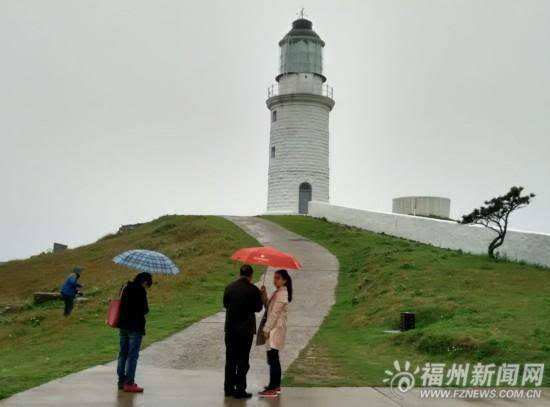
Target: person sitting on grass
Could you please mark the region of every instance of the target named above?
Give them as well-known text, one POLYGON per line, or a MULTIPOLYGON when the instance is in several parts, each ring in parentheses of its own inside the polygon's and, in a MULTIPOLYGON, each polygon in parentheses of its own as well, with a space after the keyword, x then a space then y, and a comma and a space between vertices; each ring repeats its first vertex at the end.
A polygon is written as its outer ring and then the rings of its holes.
POLYGON ((127 392, 143 392, 144 389, 135 383, 135 375, 142 338, 145 334, 145 316, 149 311, 147 296, 147 291, 153 284, 151 273, 143 272, 137 274, 133 281, 127 283, 122 292, 120 306, 118 327, 120 332, 120 350, 118 358, 117 375, 118 373, 118 389, 127 392))
POLYGON ((72 311, 74 305, 75 297, 77 296, 79 288, 83 287, 79 282, 80 275, 83 270, 79 267, 74 267, 70 275, 66 279, 64 283, 60 293, 65 305, 64 308, 64 316, 66 317, 70 315, 72 311))

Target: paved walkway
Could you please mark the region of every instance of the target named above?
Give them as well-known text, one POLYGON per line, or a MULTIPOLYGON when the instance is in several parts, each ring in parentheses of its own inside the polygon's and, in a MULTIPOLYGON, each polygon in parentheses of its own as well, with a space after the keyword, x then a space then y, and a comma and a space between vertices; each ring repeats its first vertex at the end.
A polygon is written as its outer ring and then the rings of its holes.
MULTIPOLYGON (((320 246, 297 235, 271 222, 259 218, 239 217, 227 217, 265 246, 273 246, 295 255, 302 262, 303 268, 298 272, 290 272, 294 285, 294 298, 289 307, 289 324, 287 344, 281 354, 281 361, 284 370, 297 357, 300 350, 305 347, 318 328, 334 302, 334 290, 337 284, 338 262, 336 257, 320 246)), ((223 327, 225 312, 223 311, 194 324, 185 330, 167 339, 150 346, 141 353, 140 364, 154 367, 193 370, 206 370, 223 371, 225 360, 225 349, 223 339, 223 327)), ((265 356, 265 348, 253 346, 250 363, 251 367, 248 379, 251 388, 259 388, 268 383, 268 374, 265 356)), ((272 292, 273 269, 268 269, 266 277, 266 287, 272 292)), ((258 323, 263 313, 258 313, 258 323)))
MULTIPOLYGON (((120 394, 114 389, 115 377, 114 362, 106 365, 94 367, 21 393, 0 403, 0 406, 77 405, 129 405, 127 399, 136 405, 163 405, 159 400, 169 399, 184 405, 201 405, 207 398, 209 402, 223 403, 223 374, 225 359, 223 324, 225 315, 223 311, 192 325, 183 331, 150 346, 141 352, 136 381, 146 387, 146 392, 138 397, 120 394)), ((320 246, 268 221, 253 217, 227 217, 264 245, 273 246, 297 256, 304 267, 298 272, 290 272, 294 283, 294 298, 289 307, 289 324, 287 344, 281 354, 282 368, 286 369, 313 336, 334 302, 334 290, 337 284, 338 264, 337 258, 320 246)), ((249 391, 258 392, 268 381, 268 367, 265 360, 265 347, 254 347, 251 354, 251 367, 248 377, 249 391)), ((266 284, 269 292, 273 291, 272 278, 274 269, 267 269, 266 284)), ((262 313, 257 313, 259 321, 262 313)))
MULTIPOLYGON (((116 406, 129 407, 152 406, 239 406, 313 406, 317 407, 340 406, 352 407, 359 406, 466 406, 488 404, 492 406, 549 405, 550 395, 547 391, 541 401, 502 401, 494 400, 487 403, 472 401, 421 400, 417 391, 409 392, 405 400, 394 400, 386 388, 283 388, 284 392, 280 399, 270 400, 255 398, 247 401, 223 399, 223 374, 224 360, 223 327, 224 313, 221 312, 194 324, 185 330, 146 348, 141 354, 136 380, 147 389, 144 394, 126 394, 115 390, 115 362, 94 367, 39 386, 0 402, 0 407, 71 406, 116 406)), ((240 217, 227 217, 265 245, 270 245, 291 253, 299 258, 303 266, 301 271, 291 273, 294 280, 295 298, 290 306, 288 344, 280 355, 284 370, 294 360, 313 335, 334 302, 334 289, 337 283, 338 263, 336 258, 322 247, 263 219, 240 217)), ((267 382, 267 368, 263 347, 254 347, 251 356, 251 369, 248 376, 249 390, 255 393, 267 382)), ((272 270, 268 269, 265 286, 272 288, 272 270)))

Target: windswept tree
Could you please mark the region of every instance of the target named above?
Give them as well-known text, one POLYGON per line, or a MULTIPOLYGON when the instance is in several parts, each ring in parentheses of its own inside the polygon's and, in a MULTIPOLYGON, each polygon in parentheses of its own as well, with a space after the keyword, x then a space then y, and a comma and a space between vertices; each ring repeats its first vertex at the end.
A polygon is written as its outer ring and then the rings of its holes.
POLYGON ((488 249, 488 253, 490 257, 495 258, 494 251, 503 244, 507 230, 509 217, 512 212, 529 204, 531 199, 536 196, 532 193, 522 196, 523 187, 519 187, 513 186, 507 194, 492 199, 484 202, 486 205, 473 210, 470 214, 464 215, 458 223, 463 224, 480 224, 494 231, 498 234, 490 243, 488 249))

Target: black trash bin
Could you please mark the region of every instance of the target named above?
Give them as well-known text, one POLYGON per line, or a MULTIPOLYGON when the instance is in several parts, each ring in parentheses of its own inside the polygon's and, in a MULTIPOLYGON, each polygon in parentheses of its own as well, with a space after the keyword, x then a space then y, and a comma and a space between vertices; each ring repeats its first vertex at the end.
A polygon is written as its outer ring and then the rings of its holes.
POLYGON ((401 312, 400 319, 400 330, 403 331, 407 331, 413 329, 415 329, 415 313, 413 312, 401 312))

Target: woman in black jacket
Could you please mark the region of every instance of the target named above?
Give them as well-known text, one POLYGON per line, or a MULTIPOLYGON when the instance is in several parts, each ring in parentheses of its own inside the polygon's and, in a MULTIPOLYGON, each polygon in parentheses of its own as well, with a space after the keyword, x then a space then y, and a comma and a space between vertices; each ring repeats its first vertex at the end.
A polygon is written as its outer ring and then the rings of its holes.
POLYGON ((152 285, 152 277, 150 273, 143 272, 137 275, 132 282, 128 282, 122 293, 121 298, 119 320, 118 326, 120 330, 120 350, 117 369, 118 379, 118 388, 127 392, 142 392, 143 388, 137 385, 134 380, 138 357, 143 335, 145 335, 145 316, 149 311, 147 297, 147 291, 152 285))

